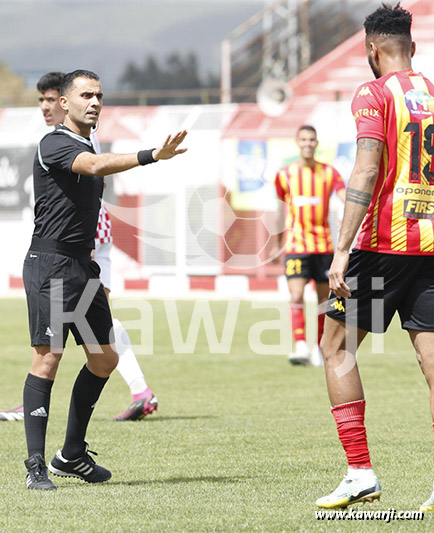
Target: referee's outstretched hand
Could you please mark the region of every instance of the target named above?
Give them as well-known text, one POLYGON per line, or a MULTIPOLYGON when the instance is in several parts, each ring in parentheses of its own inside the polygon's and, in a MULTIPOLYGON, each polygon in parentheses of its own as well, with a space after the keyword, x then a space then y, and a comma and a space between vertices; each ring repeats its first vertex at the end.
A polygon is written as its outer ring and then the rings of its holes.
POLYGON ((174 135, 169 135, 166 139, 162 146, 153 150, 152 156, 155 161, 163 159, 167 160, 172 158, 175 156, 186 152, 187 148, 176 149, 182 142, 185 138, 187 134, 186 130, 179 132, 174 135))

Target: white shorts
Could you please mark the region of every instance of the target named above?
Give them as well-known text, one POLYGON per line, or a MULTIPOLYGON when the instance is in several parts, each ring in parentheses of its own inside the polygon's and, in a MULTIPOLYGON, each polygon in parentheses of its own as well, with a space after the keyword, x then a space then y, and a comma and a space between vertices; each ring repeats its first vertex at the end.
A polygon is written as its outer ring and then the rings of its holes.
POLYGON ((111 263, 110 254, 112 246, 112 243, 95 243, 95 249, 94 260, 99 266, 101 270, 100 274, 100 278, 103 284, 106 289, 110 290, 111 286, 111 263))

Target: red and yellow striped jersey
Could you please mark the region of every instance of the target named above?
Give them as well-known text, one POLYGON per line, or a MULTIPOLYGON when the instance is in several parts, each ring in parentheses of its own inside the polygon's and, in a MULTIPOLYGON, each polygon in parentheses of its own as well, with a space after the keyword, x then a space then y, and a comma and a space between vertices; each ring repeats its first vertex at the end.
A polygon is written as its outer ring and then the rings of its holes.
POLYGON ((384 147, 378 177, 370 205, 355 247, 364 250, 386 253, 416 255, 428 255, 434 253, 434 147, 433 143, 434 131, 433 117, 434 107, 434 85, 421 74, 417 74, 409 70, 389 74, 359 87, 356 92, 352 102, 352 111, 356 120, 357 138, 373 138, 384 142, 384 147))
POLYGON ((332 191, 337 191, 345 187, 343 180, 339 173, 330 165, 318 162, 312 167, 302 167, 296 162, 279 169, 275 179, 275 184, 278 198, 286 202, 288 209, 286 224, 287 230, 286 245, 285 249, 287 254, 328 254, 333 253, 333 248, 328 220, 329 201, 332 191))

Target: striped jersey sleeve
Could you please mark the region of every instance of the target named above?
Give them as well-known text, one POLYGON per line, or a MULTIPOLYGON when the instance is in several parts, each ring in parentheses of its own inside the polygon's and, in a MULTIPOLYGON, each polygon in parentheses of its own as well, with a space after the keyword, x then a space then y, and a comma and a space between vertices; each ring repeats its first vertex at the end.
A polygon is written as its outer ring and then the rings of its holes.
POLYGON ((352 110, 354 118, 356 122, 357 132, 357 141, 361 138, 373 138, 384 142, 385 138, 384 131, 384 113, 385 109, 383 96, 373 83, 369 83, 360 86, 356 92, 352 102, 352 110))
POLYGON ((331 167, 332 171, 332 183, 331 187, 334 192, 338 192, 340 190, 345 189, 345 184, 342 177, 338 171, 333 167, 331 167))
POLYGON ((285 168, 283 168, 276 174, 275 179, 275 183, 276 193, 278 198, 284 201, 286 200, 286 196, 289 192, 288 188, 288 184, 286 178, 285 168))

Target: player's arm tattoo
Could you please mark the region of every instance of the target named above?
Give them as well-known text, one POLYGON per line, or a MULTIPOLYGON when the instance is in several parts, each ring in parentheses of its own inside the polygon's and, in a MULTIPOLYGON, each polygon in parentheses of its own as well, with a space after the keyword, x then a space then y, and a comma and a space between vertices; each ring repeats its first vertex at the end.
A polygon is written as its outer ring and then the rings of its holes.
POLYGON ((346 195, 346 201, 362 205, 366 207, 370 206, 371 197, 372 199, 372 194, 371 194, 351 188, 347 188, 346 195))
POLYGON ((357 147, 361 150, 369 152, 376 151, 378 154, 382 148, 383 142, 375 139, 369 138, 360 138, 357 143, 357 147))

